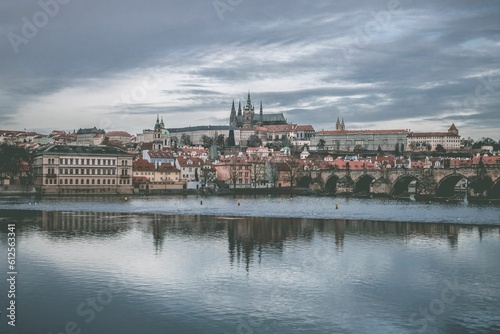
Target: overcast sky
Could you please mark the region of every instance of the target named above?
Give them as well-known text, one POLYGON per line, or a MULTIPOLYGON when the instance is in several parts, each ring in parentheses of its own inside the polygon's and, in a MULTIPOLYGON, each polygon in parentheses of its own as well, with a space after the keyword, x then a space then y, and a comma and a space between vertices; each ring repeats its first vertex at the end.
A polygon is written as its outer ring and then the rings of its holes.
POLYGON ((289 122, 313 125, 317 130, 334 128, 337 117, 344 117, 348 129, 410 129, 414 131, 446 131, 454 121, 463 136, 500 138, 500 1, 399 0, 382 1, 198 0, 105 0, 1 0, 0 8, 0 129, 25 129, 47 133, 54 129, 70 130, 96 126, 108 130, 126 130, 133 134, 154 126, 156 114, 162 115, 167 127, 228 124, 232 100, 245 102, 249 89, 256 109, 263 100, 264 112, 283 112, 289 122))

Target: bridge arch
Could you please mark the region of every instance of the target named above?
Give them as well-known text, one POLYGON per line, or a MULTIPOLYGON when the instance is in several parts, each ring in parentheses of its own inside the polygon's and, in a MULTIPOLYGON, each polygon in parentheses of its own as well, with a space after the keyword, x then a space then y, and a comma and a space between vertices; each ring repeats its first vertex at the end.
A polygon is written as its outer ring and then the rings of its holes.
POLYGON ((458 173, 454 173, 446 176, 439 182, 436 188, 436 196, 438 197, 449 198, 459 195, 459 194, 460 193, 455 190, 455 186, 459 183, 460 180, 464 179, 468 180, 467 177, 463 176, 464 175, 458 173))
POLYGON ((375 180, 375 179, 372 175, 368 174, 363 174, 355 181, 354 186, 354 193, 364 193, 369 194, 371 191, 371 185, 375 180))
POLYGON ((403 194, 409 193, 409 187, 411 183, 419 180, 414 176, 409 174, 405 174, 397 178, 392 187, 391 191, 391 195, 396 196, 405 195, 403 194))
POLYGON ((468 185, 468 187, 472 193, 477 194, 481 196, 487 196, 489 192, 489 190, 493 188, 493 183, 491 177, 483 175, 478 177, 471 181, 468 185))
POLYGON ((312 178, 310 176, 306 175, 304 176, 302 176, 298 181, 297 186, 300 188, 309 188, 309 187, 312 182, 312 178))
POLYGON ((325 191, 326 191, 330 194, 335 194, 337 191, 337 184, 339 180, 339 178, 338 176, 333 174, 327 180, 325 184, 325 191))

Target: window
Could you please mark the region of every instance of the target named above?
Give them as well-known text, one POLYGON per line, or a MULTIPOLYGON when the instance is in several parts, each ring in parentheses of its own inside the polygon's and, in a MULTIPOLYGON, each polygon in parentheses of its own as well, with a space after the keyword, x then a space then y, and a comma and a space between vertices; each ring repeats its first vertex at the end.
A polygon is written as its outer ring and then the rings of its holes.
POLYGON ((113 186, 115 184, 115 180, 113 178, 112 182, 113 186))
POLYGON ((87 186, 89 183, 89 179, 87 179, 86 182, 87 186))
POLYGON ((68 180, 66 178, 64 181, 64 184, 68 184, 68 180))
POLYGON ((95 165, 95 160, 97 159, 92 159, 92 165, 95 165))
POLYGON ((73 179, 70 179, 69 182, 69 184, 73 184, 73 179))
POLYGON ((100 179, 97 179, 97 183, 99 186, 100 182, 100 179))
POLYGON ((91 182, 93 186, 95 183, 95 179, 92 179, 92 182, 91 182))
POLYGON ((81 183, 83 186, 84 182, 84 179, 81 179, 81 183))
POLYGON ((101 159, 97 159, 97 165, 100 165, 101 163, 101 159))
POLYGON ((75 184, 78 184, 79 182, 79 180, 77 179, 75 179, 75 184))

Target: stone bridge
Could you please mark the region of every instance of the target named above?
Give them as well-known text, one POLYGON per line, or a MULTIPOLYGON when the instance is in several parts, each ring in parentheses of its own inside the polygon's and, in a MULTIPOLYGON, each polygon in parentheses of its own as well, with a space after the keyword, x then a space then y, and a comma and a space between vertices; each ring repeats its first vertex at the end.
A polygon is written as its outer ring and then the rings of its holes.
POLYGON ((457 190, 456 186, 459 181, 466 179, 468 199, 489 200, 500 200, 500 166, 486 168, 468 168, 410 169, 351 170, 322 170, 302 171, 298 173, 296 183, 298 187, 309 188, 313 190, 325 192, 332 194, 348 194, 381 195, 398 197, 408 195, 410 184, 415 185, 415 198, 443 198, 447 199, 456 197, 463 193, 457 190))

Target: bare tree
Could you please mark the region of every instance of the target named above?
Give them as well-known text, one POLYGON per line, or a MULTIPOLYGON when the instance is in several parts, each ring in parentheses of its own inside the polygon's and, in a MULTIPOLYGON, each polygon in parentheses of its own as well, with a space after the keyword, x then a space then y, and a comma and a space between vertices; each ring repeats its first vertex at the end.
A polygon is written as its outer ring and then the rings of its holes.
POLYGON ((276 183, 278 179, 279 175, 279 171, 278 166, 276 162, 271 160, 267 160, 265 164, 265 171, 266 177, 272 185, 274 189, 276 187, 276 183))
POLYGON ((252 160, 251 171, 251 178, 254 188, 257 188, 257 183, 265 179, 265 163, 261 160, 254 160, 253 162, 252 160))

